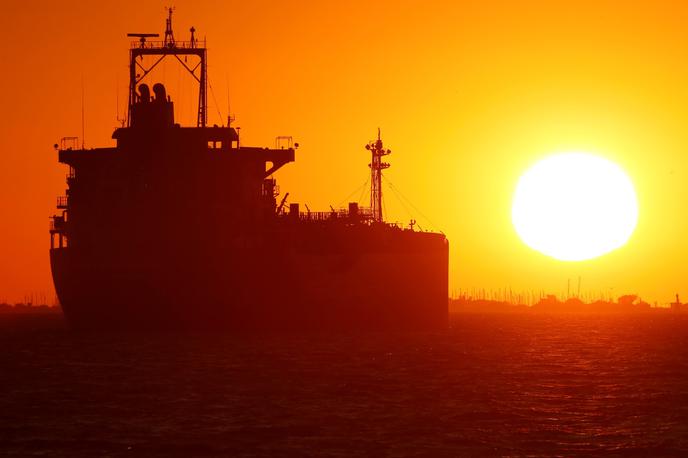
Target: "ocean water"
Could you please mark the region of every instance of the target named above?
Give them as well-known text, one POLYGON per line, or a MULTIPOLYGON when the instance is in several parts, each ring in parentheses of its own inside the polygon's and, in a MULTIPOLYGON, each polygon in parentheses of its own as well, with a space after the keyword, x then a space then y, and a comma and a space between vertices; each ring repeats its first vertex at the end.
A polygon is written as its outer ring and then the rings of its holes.
POLYGON ((450 330, 434 333, 388 333, 265 336, 85 336, 69 333, 58 316, 0 316, 0 456, 529 456, 688 456, 688 317, 656 313, 630 316, 453 315, 450 330))

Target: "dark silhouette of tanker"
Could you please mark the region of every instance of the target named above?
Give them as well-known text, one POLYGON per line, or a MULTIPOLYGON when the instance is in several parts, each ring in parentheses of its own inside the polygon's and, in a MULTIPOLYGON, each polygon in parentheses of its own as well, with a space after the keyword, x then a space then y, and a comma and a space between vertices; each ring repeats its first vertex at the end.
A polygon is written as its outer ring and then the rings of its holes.
POLYGON ((448 241, 443 234, 417 231, 382 221, 381 171, 389 165, 381 161, 387 153, 380 138, 367 145, 371 153, 371 209, 351 203, 346 210, 301 213, 298 204, 285 205, 286 197, 277 202, 278 188, 272 174, 295 158, 295 144, 273 149, 240 145, 238 132, 232 127, 207 126, 206 44, 196 39, 192 27, 190 42, 175 42, 169 17, 164 41, 147 41, 156 34, 129 34, 137 38, 130 51, 129 111, 126 123, 114 132, 116 147, 85 149, 64 139, 59 149, 59 161, 69 166, 67 195, 58 199, 59 215, 52 217, 50 259, 55 288, 66 318, 75 329, 169 329, 189 328, 250 329, 316 329, 369 327, 441 327, 447 322, 448 241), (173 103, 160 83, 150 88, 142 81, 152 68, 143 66, 143 56, 174 57, 200 82, 197 126, 184 128, 175 123, 173 103), (194 68, 188 63, 189 56, 199 62, 194 68))

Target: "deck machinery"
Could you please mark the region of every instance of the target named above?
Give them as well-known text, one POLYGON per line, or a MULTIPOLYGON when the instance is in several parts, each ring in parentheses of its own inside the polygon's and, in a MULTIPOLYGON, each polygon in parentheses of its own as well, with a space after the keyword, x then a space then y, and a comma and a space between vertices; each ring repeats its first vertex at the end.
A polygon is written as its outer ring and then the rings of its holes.
POLYGON ((60 162, 69 166, 66 195, 57 199, 59 213, 51 219, 50 261, 57 295, 68 322, 77 329, 253 329, 291 329, 439 327, 447 324, 448 241, 443 234, 418 231, 382 221, 381 171, 389 165, 381 161, 387 153, 379 136, 366 147, 371 151, 371 209, 363 208, 352 202, 347 209, 324 212, 302 212, 296 203, 277 202, 278 188, 272 174, 295 159, 295 145, 271 149, 240 145, 238 132, 232 127, 207 126, 207 55, 204 41, 197 40, 192 27, 190 41, 174 41, 170 12, 163 41, 149 41, 157 34, 129 34, 137 39, 130 49, 129 115, 123 126, 114 131, 115 147, 87 149, 65 141, 58 148, 60 162), (184 128, 175 122, 174 104, 161 83, 149 87, 144 80, 164 58, 175 58, 199 83, 197 126, 184 128), (143 56, 153 57, 153 64, 145 68, 143 56))

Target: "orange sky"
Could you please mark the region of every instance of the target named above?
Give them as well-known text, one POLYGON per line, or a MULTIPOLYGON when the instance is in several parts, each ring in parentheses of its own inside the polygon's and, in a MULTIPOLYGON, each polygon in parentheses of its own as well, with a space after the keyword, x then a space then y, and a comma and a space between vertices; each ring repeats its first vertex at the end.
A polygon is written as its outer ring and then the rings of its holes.
MULTIPOLYGON (((290 199, 322 210, 340 203, 366 180, 368 157, 363 147, 381 126, 384 140, 393 151, 386 177, 432 221, 414 212, 420 226, 443 230, 451 241, 451 287, 565 292, 567 281, 582 276, 582 290, 609 294, 636 293, 651 301, 669 302, 677 291, 688 299, 685 261, 688 257, 688 90, 688 9, 675 2, 533 1, 529 2, 369 1, 342 2, 176 1, 175 25, 176 39, 187 39, 191 24, 208 39, 210 80, 217 103, 210 97, 210 123, 223 123, 228 89, 244 144, 272 146, 276 135, 291 135, 301 144, 296 161, 276 174, 283 191, 290 191, 290 199), (632 177, 639 199, 640 217, 635 234, 625 247, 595 260, 576 263, 557 262, 528 248, 518 238, 510 222, 511 197, 519 175, 537 159, 554 152, 573 150, 600 154, 618 163, 632 177)), ((0 301, 18 301, 30 294, 53 296, 48 260, 48 218, 66 185, 52 145, 64 136, 81 135, 81 76, 86 94, 86 146, 108 146, 116 123, 118 87, 121 117, 126 96, 128 32, 161 32, 165 26, 163 2, 19 2, 5 7, 0 23, 4 38, 3 108, 0 112, 0 174, 2 213, 0 233, 0 301)), ((182 122, 193 119, 192 92, 175 65, 160 68, 182 122)), ((407 222, 409 217, 386 187, 387 219, 407 222)))

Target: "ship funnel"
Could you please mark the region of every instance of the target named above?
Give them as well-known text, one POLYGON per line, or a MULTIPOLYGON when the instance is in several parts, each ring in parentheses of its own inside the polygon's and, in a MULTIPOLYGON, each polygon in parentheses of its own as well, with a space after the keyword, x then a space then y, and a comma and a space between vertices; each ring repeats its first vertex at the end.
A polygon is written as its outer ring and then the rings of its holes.
POLYGON ((139 92, 139 101, 145 103, 151 102, 150 101, 150 89, 147 84, 140 84, 138 88, 139 92))
POLYGON ((155 101, 158 102, 165 102, 167 99, 166 90, 163 84, 159 83, 157 83, 153 86, 153 90, 155 94, 155 101))
POLYGON ((174 111, 173 104, 168 98, 165 87, 161 83, 157 83, 152 87, 155 97, 151 101, 151 91, 147 84, 139 84, 136 96, 137 101, 131 108, 131 117, 130 126, 136 126, 149 128, 170 127, 174 125, 174 111))

